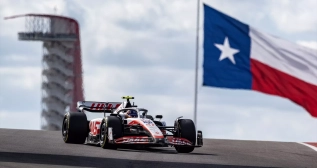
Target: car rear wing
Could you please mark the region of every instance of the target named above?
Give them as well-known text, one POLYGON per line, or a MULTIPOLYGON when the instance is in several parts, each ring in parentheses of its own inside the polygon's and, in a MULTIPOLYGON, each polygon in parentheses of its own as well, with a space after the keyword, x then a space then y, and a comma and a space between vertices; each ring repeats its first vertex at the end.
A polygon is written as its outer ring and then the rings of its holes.
POLYGON ((78 101, 77 104, 77 110, 80 112, 86 111, 93 112, 108 113, 112 113, 114 109, 116 109, 123 103, 121 102, 103 102, 85 101, 78 101))

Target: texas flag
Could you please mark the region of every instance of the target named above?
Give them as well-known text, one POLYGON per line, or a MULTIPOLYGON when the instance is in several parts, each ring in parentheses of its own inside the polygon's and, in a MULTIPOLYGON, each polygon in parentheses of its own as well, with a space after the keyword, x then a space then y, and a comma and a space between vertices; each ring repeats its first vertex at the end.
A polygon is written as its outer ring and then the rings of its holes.
POLYGON ((286 98, 301 106, 307 110, 313 117, 317 117, 317 51, 312 49, 306 48, 296 44, 265 33, 261 32, 254 28, 247 25, 204 4, 204 47, 203 78, 203 86, 207 86, 236 89, 247 89, 261 92, 286 98))

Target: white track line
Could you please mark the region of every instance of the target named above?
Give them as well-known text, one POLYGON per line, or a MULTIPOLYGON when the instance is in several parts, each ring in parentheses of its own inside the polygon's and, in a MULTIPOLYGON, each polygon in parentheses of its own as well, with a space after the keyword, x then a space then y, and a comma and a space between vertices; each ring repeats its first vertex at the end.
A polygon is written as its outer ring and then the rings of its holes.
POLYGON ((316 151, 317 153, 317 147, 304 143, 300 142, 296 142, 298 143, 306 146, 316 151))

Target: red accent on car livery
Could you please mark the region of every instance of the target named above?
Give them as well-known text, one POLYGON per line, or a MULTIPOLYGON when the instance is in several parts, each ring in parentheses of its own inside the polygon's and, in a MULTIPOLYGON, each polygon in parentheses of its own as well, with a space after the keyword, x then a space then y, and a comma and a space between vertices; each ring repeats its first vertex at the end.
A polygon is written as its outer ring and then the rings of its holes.
POLYGON ((104 108, 107 109, 113 109, 111 108, 115 107, 114 109, 118 108, 121 104, 119 103, 107 103, 101 102, 99 103, 92 103, 90 107, 91 110, 103 110, 104 108))
POLYGON ((116 104, 115 109, 116 109, 122 104, 116 104))
POLYGON ((105 106, 105 104, 102 104, 99 109, 103 109, 105 106))
POLYGON ((111 109, 113 105, 112 104, 108 104, 107 109, 111 109))
MULTIPOLYGON (((164 138, 164 137, 160 129, 158 129, 156 125, 155 126, 154 122, 148 119, 142 119, 144 118, 140 119, 139 118, 134 120, 133 120, 127 123, 129 125, 139 125, 141 126, 149 132, 150 132, 153 138, 164 138)), ((129 121, 129 118, 128 119, 129 121)))
POLYGON ((134 120, 130 122, 129 121, 128 125, 139 125, 139 122, 136 120, 134 120))
POLYGON ((90 108, 91 109, 93 110, 95 103, 93 103, 90 108))
POLYGON ((116 109, 122 104, 120 103, 110 103, 107 105, 107 109, 112 109, 114 106, 114 109, 116 109))
POLYGON ((90 108, 90 109, 95 110, 93 109, 98 110, 102 110, 105 106, 105 104, 103 103, 93 103, 90 108), (96 106, 95 108, 95 104, 97 104, 96 106))
POLYGON ((91 134, 95 136, 100 134, 100 128, 101 120, 103 119, 93 119, 95 120, 91 120, 89 124, 90 132, 91 134))
POLYGON ((96 110, 98 110, 101 105, 100 104, 99 102, 96 107, 96 110))

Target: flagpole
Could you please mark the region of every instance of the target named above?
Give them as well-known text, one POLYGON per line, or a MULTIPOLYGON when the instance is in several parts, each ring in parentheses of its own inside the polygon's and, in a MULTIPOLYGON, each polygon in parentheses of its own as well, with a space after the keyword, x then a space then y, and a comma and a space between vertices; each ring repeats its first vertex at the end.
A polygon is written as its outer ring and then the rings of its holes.
POLYGON ((197 18, 196 23, 197 21, 196 30, 196 58, 195 75, 195 83, 194 100, 194 123, 197 128, 197 100, 198 84, 198 69, 199 53, 199 23, 200 7, 200 0, 197 0, 197 18))

